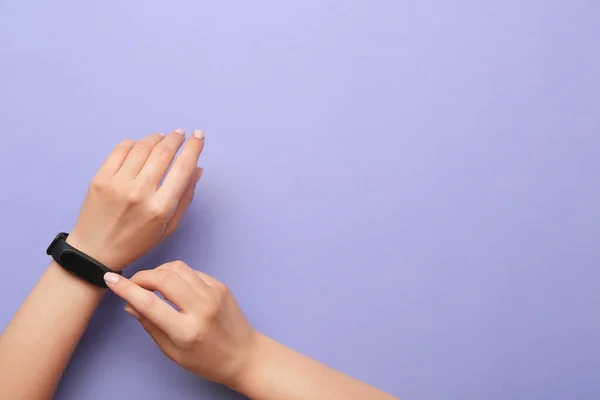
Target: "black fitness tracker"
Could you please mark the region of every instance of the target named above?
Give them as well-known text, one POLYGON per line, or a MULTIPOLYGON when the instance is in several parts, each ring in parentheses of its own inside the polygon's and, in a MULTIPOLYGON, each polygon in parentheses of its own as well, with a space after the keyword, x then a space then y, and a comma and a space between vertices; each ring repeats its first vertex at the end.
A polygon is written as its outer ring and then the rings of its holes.
POLYGON ((63 268, 72 274, 93 285, 104 288, 108 288, 103 278, 105 273, 110 272, 121 274, 121 272, 113 271, 104 265, 80 251, 69 245, 66 241, 69 233, 59 233, 51 243, 46 252, 49 255, 63 268))

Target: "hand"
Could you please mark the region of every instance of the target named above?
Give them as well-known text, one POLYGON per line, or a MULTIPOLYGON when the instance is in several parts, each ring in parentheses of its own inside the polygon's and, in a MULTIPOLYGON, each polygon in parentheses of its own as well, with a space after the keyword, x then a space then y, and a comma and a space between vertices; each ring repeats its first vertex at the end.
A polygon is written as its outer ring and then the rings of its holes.
POLYGON ((185 140, 185 131, 177 130, 164 137, 160 134, 152 134, 137 142, 126 140, 115 147, 93 179, 85 199, 76 224, 67 240, 71 245, 96 259, 115 271, 119 271, 157 245, 175 230, 193 197, 195 186, 201 175, 202 170, 196 166, 204 144, 204 136, 202 131, 196 131, 187 141, 181 153, 173 163, 177 152, 185 140), (171 170, 166 173, 173 162, 171 170))
POLYGON ((109 273, 104 276, 110 289, 129 303, 124 310, 137 319, 154 340, 166 356, 190 371, 204 378, 233 387, 243 379, 250 362, 252 347, 259 335, 249 324, 227 287, 212 277, 192 269, 180 260, 165 264, 152 270, 145 270, 137 273, 129 280, 116 274, 109 273), (152 292, 157 291, 181 310, 179 312, 152 292))

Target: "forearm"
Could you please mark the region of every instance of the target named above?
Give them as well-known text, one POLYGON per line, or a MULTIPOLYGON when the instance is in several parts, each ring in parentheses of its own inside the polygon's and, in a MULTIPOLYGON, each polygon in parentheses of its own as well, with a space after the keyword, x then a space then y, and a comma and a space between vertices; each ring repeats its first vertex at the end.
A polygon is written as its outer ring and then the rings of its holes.
POLYGON ((356 380, 318 362, 292 350, 263 335, 259 335, 250 366, 242 381, 235 385, 234 389, 252 399, 259 400, 278 400, 284 398, 290 400, 391 400, 396 398, 362 382, 356 380))
MULTIPOLYGON (((202 171, 196 166, 204 144, 203 131, 197 130, 186 142, 184 130, 178 129, 168 135, 152 134, 136 142, 127 139, 115 147, 93 178, 76 223, 67 240, 68 244, 112 270, 118 272, 152 249, 172 233, 178 225, 193 197, 195 188, 202 171), (181 154, 176 156, 182 145, 181 154)), ((105 291, 72 275, 52 262, 0 338, 0 397, 15 400, 38 400, 51 398, 58 382, 91 317, 98 305, 105 291)), ((76 263, 75 268, 90 268, 89 263, 76 263)))
POLYGON ((93 286, 73 276, 56 264, 52 262, 14 317, 0 338, 0 393, 12 400, 27 400, 50 399, 63 372, 92 315, 103 296, 104 290, 93 286))

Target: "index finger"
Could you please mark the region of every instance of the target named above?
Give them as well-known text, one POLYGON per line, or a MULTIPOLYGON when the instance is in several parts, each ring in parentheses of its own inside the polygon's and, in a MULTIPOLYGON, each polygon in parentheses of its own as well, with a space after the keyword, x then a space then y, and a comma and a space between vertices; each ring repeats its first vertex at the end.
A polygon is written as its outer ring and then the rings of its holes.
POLYGON ((151 291, 144 289, 126 278, 117 274, 108 272, 104 275, 104 279, 107 285, 113 292, 126 301, 137 311, 170 337, 176 336, 181 330, 182 315, 151 291))

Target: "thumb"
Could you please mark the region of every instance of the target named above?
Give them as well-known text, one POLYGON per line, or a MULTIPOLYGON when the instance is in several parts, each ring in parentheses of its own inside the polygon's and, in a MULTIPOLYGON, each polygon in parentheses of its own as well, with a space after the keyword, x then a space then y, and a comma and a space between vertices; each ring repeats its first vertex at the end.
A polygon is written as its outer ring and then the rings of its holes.
POLYGON ((148 334, 149 334, 156 343, 165 353, 169 350, 174 349, 174 345, 167 335, 148 319, 144 317, 131 306, 128 304, 124 307, 124 311, 137 320, 148 334))

